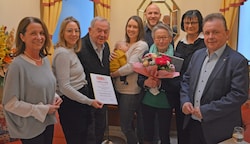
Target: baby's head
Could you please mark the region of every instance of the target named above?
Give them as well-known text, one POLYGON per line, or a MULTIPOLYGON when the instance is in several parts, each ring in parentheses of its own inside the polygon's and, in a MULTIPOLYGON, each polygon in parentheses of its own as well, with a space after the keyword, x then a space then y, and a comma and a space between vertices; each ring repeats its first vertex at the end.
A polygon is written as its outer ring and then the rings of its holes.
POLYGON ((124 51, 125 53, 128 49, 129 48, 127 43, 124 41, 117 41, 115 44, 115 49, 118 49, 124 51))

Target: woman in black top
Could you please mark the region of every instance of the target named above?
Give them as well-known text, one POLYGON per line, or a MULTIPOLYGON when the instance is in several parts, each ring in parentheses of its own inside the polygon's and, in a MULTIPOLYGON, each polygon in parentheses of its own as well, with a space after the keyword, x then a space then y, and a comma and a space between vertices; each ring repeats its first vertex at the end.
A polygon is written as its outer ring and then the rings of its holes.
POLYGON ((201 14, 200 11, 196 10, 189 10, 183 14, 181 22, 181 28, 185 33, 186 31, 186 36, 179 41, 176 47, 175 55, 184 59, 184 60, 181 71, 180 72, 180 77, 176 78, 176 95, 175 104, 176 122, 177 128, 178 144, 187 144, 188 139, 188 135, 186 131, 187 130, 183 130, 183 123, 184 115, 181 111, 180 104, 180 97, 179 93, 180 87, 180 82, 182 79, 183 74, 186 72, 189 63, 194 52, 197 50, 205 47, 204 41, 204 37, 202 31, 202 21, 203 19, 201 14))

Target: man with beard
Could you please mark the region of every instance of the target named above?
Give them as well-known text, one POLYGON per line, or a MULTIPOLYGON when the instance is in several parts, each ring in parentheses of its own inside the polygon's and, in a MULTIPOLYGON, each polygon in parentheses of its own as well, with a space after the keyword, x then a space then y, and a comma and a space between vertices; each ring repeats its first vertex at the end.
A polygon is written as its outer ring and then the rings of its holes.
POLYGON ((154 26, 160 22, 161 14, 160 9, 156 4, 152 3, 153 4, 148 5, 145 11, 144 15, 147 21, 145 27, 144 26, 145 34, 145 40, 148 44, 149 48, 153 43, 153 39, 151 33, 154 26))

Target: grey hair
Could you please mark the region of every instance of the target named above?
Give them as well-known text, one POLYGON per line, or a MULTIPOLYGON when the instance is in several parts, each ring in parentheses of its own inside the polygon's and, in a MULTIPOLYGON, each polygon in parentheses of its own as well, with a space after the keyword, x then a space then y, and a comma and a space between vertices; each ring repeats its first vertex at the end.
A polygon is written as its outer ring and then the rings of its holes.
POLYGON ((93 28, 96 22, 96 21, 107 22, 108 24, 109 30, 110 28, 110 24, 107 19, 99 16, 98 16, 94 17, 95 18, 91 21, 91 25, 89 25, 93 28))
POLYGON ((162 23, 161 23, 157 24, 157 25, 153 27, 152 32, 152 34, 151 34, 154 39, 155 30, 156 32, 158 29, 162 29, 166 30, 171 38, 173 37, 173 32, 169 26, 162 23))

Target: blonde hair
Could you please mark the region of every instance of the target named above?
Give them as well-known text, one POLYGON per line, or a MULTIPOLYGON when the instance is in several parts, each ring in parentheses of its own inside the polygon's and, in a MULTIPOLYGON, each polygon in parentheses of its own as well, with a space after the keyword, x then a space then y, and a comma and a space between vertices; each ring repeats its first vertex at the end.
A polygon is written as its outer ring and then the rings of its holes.
POLYGON ((62 21, 59 32, 59 39, 56 45, 55 44, 55 48, 60 47, 66 47, 66 40, 64 39, 64 35, 65 29, 68 23, 73 22, 75 22, 77 25, 79 29, 79 38, 76 43, 77 46, 74 49, 75 52, 79 52, 81 49, 81 36, 80 23, 73 17, 71 16, 66 18, 62 21))

